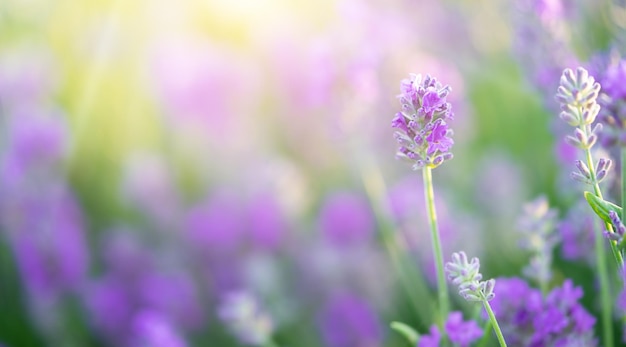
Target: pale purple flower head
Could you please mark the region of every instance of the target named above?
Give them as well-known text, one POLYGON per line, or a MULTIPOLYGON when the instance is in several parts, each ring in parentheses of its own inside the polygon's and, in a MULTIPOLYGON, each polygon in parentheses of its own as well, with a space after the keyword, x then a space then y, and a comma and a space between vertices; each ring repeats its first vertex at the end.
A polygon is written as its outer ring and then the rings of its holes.
POLYGON ((381 324, 377 315, 372 309, 367 302, 357 296, 345 293, 336 295, 327 303, 318 316, 318 323, 326 346, 331 347, 351 347, 370 346, 378 345, 382 340, 382 329, 381 324))
POLYGON ((559 103, 562 111, 559 116, 562 120, 571 126, 576 128, 573 135, 566 136, 566 140, 571 144, 582 149, 588 149, 592 147, 597 140, 597 134, 601 129, 598 123, 592 130, 591 126, 594 122, 600 110, 600 105, 596 102, 601 88, 600 84, 596 82, 594 77, 590 75, 586 69, 579 67, 575 70, 565 69, 561 75, 559 88, 557 88, 556 99, 559 103))
POLYGON ((394 134, 399 146, 397 156, 413 163, 413 167, 416 171, 426 166, 434 168, 452 157, 450 150, 454 142, 451 137, 452 131, 446 122, 454 118, 450 104, 445 100, 451 89, 449 86, 443 86, 434 78, 428 75, 424 78, 420 75, 411 74, 409 78, 401 81, 401 94, 398 96, 402 105, 402 110, 396 114, 392 121, 392 127, 398 129, 394 134))
POLYGON ((491 301, 495 296, 494 289, 496 280, 492 279, 486 281, 482 281, 482 275, 479 271, 480 267, 479 259, 475 257, 469 260, 466 254, 462 251, 457 253, 452 253, 452 261, 445 263, 445 271, 449 280, 459 287, 459 293, 466 301, 491 301))

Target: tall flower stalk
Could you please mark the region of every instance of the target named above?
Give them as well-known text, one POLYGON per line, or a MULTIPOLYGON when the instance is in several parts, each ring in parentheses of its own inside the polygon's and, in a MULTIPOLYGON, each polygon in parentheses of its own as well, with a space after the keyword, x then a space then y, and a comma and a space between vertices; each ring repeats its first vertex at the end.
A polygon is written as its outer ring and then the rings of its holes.
POLYGON ((442 86, 434 77, 411 74, 409 78, 402 81, 401 86, 401 93, 399 97, 402 107, 401 111, 397 113, 392 122, 392 127, 397 129, 394 135, 399 145, 397 156, 412 163, 414 170, 422 170, 424 186, 424 191, 431 233, 431 238, 437 275, 438 289, 438 295, 440 310, 438 324, 441 329, 449 311, 449 300, 443 265, 443 256, 437 221, 432 180, 432 170, 453 156, 450 150, 454 142, 451 137, 453 131, 448 128, 447 121, 453 119, 450 103, 445 100, 451 89, 449 86, 442 86))
MULTIPOLYGON (((600 105, 596 102, 601 85, 583 68, 579 67, 575 72, 570 69, 564 70, 560 80, 560 85, 557 90, 556 99, 560 102, 562 111, 559 117, 575 128, 574 135, 567 136, 566 140, 583 151, 585 158, 584 162, 579 160, 575 163, 578 170, 572 173, 572 178, 592 186, 595 196, 602 200, 603 196, 599 184, 605 177, 611 165, 611 160, 602 158, 595 164, 590 150, 596 142, 598 137, 597 133, 601 130, 601 123, 591 128, 600 110, 600 105)), ((601 233, 595 231, 595 250, 597 258, 598 271, 601 288, 601 298, 603 314, 602 318, 603 324, 604 342, 606 346, 612 346, 612 327, 611 316, 612 308, 609 290, 610 286, 606 260, 605 248, 601 233)), ((623 269, 623 260, 621 252, 617 249, 616 242, 609 238, 609 243, 618 265, 623 269)), ((605 222, 607 234, 611 236, 614 232, 611 222, 605 222)))

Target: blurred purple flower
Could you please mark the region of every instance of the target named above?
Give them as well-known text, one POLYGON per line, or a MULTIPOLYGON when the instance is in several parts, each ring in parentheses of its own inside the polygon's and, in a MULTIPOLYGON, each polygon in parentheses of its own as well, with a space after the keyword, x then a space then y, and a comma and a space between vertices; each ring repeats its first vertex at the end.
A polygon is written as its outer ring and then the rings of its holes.
POLYGON ((227 140, 227 136, 241 118, 236 108, 251 101, 254 94, 249 89, 255 85, 253 76, 237 54, 223 47, 217 47, 212 42, 179 37, 178 40, 159 42, 153 51, 153 62, 152 67, 154 72, 156 92, 166 109, 168 119, 173 126, 192 131, 198 128, 210 134, 212 138, 227 140), (248 96, 242 99, 241 95, 248 96))
POLYGON ((368 304, 362 299, 354 295, 345 293, 333 296, 326 304, 318 316, 318 325, 321 331, 325 344, 329 347, 352 347, 375 346, 382 341, 382 331, 381 324, 377 315, 368 304))
POLYGON ((42 196, 26 201, 26 210, 19 211, 23 219, 19 226, 12 225, 18 229, 8 230, 11 242, 19 268, 28 289, 34 295, 54 297, 64 291, 77 289, 83 282, 87 273, 89 258, 84 233, 81 213, 73 196, 63 187, 59 187, 58 191, 46 197, 42 196))
POLYGON ((0 177, 0 189, 5 195, 11 191, 21 194, 29 190, 38 190, 51 181, 59 181, 58 171, 62 159, 64 159, 67 148, 67 131, 65 122, 59 115, 29 108, 21 108, 15 111, 9 119, 7 133, 7 146, 2 157, 0 177))
POLYGON ((149 310, 142 310, 134 316, 132 326, 135 337, 131 347, 186 347, 187 344, 181 335, 173 326, 164 315, 157 311, 149 310))
POLYGON ((204 311, 200 303, 200 297, 193 279, 186 273, 180 270, 168 270, 170 271, 147 272, 143 275, 138 284, 137 294, 141 299, 142 306, 151 308, 161 313, 182 328, 191 329, 201 329, 204 322, 204 311))
POLYGON ((243 245, 245 234, 245 217, 240 201, 233 195, 226 193, 218 193, 213 195, 204 202, 192 208, 188 213, 186 219, 186 235, 192 247, 202 253, 211 256, 233 254, 243 245))
POLYGON ((44 117, 41 113, 30 110, 24 113, 16 112, 10 120, 7 146, 3 154, 0 171, 0 223, 6 231, 27 289, 34 295, 55 298, 57 294, 78 287, 84 278, 88 267, 88 253, 83 233, 83 225, 81 211, 74 197, 60 175, 60 161, 65 155, 65 125, 60 118, 44 117))
POLYGON ((86 308, 89 313, 88 317, 93 328, 98 333, 104 338, 112 340, 118 344, 122 344, 122 341, 131 335, 130 324, 136 305, 132 296, 128 289, 128 284, 125 280, 114 275, 107 275, 94 281, 86 287, 82 293, 86 308))
POLYGON ((615 147, 622 147, 626 145, 626 88, 623 84, 624 78, 626 78, 626 60, 616 57, 609 57, 610 61, 605 65, 604 70, 598 71, 598 79, 601 83, 602 87, 598 101, 601 107, 598 116, 598 121, 604 125, 603 131, 599 134, 600 142, 605 149, 610 150, 615 149, 615 147))
POLYGON ((613 99, 622 99, 626 98, 626 87, 623 82, 626 78, 626 61, 622 59, 608 66, 601 83, 603 92, 613 99))
POLYGON ((334 245, 339 246, 348 246, 366 243, 372 239, 375 229, 373 214, 367 200, 359 195, 348 191, 342 192, 335 192, 326 197, 319 215, 319 222, 324 238, 334 245))
POLYGON ((559 107, 550 96, 557 87, 563 67, 570 66, 577 63, 576 55, 569 47, 571 32, 566 20, 571 16, 570 9, 560 0, 518 0, 516 4, 516 11, 512 17, 514 25, 515 34, 513 43, 515 55, 519 60, 526 73, 537 89, 545 95, 544 102, 549 109, 556 111, 559 107))
POLYGON ((177 258, 171 258, 165 249, 154 248, 138 237, 136 230, 118 228, 107 232, 103 243, 102 252, 104 270, 102 275, 91 282, 83 293, 83 299, 89 311, 94 330, 116 345, 125 345, 131 342, 135 333, 132 328, 135 315, 145 309, 157 312, 178 328, 189 330, 199 329, 204 323, 205 314, 200 303, 200 297, 195 283, 177 258))
POLYGON ((418 341, 417 347, 440 347, 441 338, 441 334, 438 329, 436 325, 432 325, 430 328, 429 334, 421 335, 418 341))
POLYGON ((463 321, 463 317, 461 312, 451 312, 445 324, 445 330, 451 342, 452 342, 461 347, 468 347, 473 342, 478 339, 483 335, 483 331, 475 321, 463 321))
POLYGON ((287 233, 287 222, 286 217, 275 197, 269 194, 260 194, 253 198, 249 205, 249 221, 250 234, 252 246, 272 250, 278 248, 281 244, 287 233))

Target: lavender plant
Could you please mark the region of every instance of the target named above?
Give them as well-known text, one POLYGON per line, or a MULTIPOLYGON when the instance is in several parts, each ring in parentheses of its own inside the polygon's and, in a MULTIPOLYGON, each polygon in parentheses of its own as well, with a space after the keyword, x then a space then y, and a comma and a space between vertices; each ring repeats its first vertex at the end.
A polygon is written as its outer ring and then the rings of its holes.
POLYGON ((451 88, 440 83, 428 74, 425 78, 420 75, 412 74, 401 82, 401 93, 398 97, 403 108, 396 115, 392 121, 392 127, 398 129, 394 134, 399 146, 397 156, 412 163, 414 170, 422 170, 426 203, 431 231, 431 239, 437 272, 438 294, 440 309, 439 326, 443 327, 443 319, 448 316, 449 306, 448 291, 443 268, 443 258, 436 214, 431 170, 435 168, 453 156, 450 150, 454 142, 451 137, 452 132, 445 121, 453 119, 453 115, 450 104, 445 100, 451 88))
POLYGON ((479 271, 480 267, 479 259, 475 257, 468 261, 467 255, 462 251, 457 253, 453 253, 451 262, 447 262, 445 267, 449 280, 459 287, 459 294, 466 300, 472 302, 481 302, 486 311, 499 343, 501 347, 505 347, 506 343, 495 316, 489 303, 495 296, 494 290, 495 286, 495 280, 491 279, 486 281, 482 281, 482 275, 479 271))
MULTIPOLYGON (((578 160, 576 164, 577 171, 572 172, 572 178, 592 186, 594 195, 599 199, 604 200, 599 184, 605 177, 611 165, 610 159, 601 159, 596 163, 592 157, 591 149, 598 139, 598 132, 603 128, 599 123, 591 128, 601 108, 597 102, 600 85, 584 68, 580 67, 575 70, 565 69, 560 80, 560 85, 557 90, 556 99, 560 102, 562 111, 559 117, 571 126, 575 127, 573 135, 567 135, 566 140, 570 143, 584 152, 585 162, 578 160)), ((595 231, 595 247, 596 259, 600 281, 605 344, 611 347, 613 339, 611 319, 611 295, 609 291, 610 286, 605 255, 605 249, 601 233, 595 231)), ((609 243, 619 267, 623 267, 623 257, 614 240, 609 239, 609 243)), ((605 222, 606 230, 609 235, 614 232, 611 222, 605 222)))

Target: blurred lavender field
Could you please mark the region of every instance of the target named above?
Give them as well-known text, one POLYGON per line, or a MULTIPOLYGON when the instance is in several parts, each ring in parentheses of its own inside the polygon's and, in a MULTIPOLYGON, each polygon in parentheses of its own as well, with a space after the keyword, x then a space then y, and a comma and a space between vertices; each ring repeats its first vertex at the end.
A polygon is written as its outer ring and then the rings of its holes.
MULTIPOLYGON (((541 196, 539 214, 550 206, 557 235, 552 256, 551 289, 570 279, 584 291, 581 303, 593 316, 601 314, 592 252, 593 236, 580 210, 588 209, 569 175, 577 155, 562 139, 568 131, 558 118, 559 106, 554 98, 562 70, 582 65, 618 94, 624 87, 614 75, 626 76, 626 67, 610 70, 625 51, 626 6, 608 1, 515 0, 390 0, 291 0, 135 0, 1 0, 0 5, 0 345, 8 347, 110 347, 269 346, 268 337, 281 347, 347 347, 408 346, 404 338, 389 328, 390 321, 402 321, 426 333, 436 317, 436 276, 420 173, 393 157, 397 146, 390 124, 399 107, 400 81, 412 73, 431 74, 453 89, 447 99, 454 106, 454 158, 436 170, 434 181, 444 258, 459 250, 480 258, 486 278, 522 276, 531 255, 521 243, 519 218, 534 207, 524 204, 541 196)), ((477 311, 451 291, 452 305, 470 318, 477 311)), ((605 185, 618 200, 620 188, 611 176, 605 185)), ((616 341, 621 341, 619 319, 614 320, 616 341)), ((612 284, 614 298, 620 293, 618 282, 612 284)), ((516 287, 514 280, 502 281, 502 286, 516 287)), ((494 337, 484 346, 497 346, 494 337)), ((595 323, 597 337, 603 324, 595 323)))

